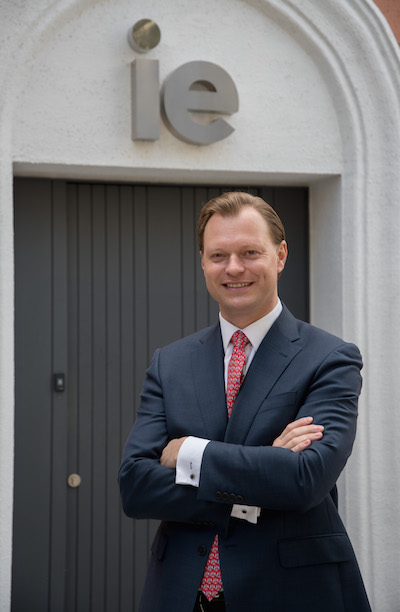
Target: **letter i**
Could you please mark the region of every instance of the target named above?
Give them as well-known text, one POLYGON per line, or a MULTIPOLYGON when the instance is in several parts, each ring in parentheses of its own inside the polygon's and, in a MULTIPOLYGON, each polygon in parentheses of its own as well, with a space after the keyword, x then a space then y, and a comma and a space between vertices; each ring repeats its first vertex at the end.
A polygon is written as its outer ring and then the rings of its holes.
POLYGON ((160 96, 159 73, 159 60, 137 59, 131 63, 132 106, 132 140, 156 140, 160 138, 160 96))

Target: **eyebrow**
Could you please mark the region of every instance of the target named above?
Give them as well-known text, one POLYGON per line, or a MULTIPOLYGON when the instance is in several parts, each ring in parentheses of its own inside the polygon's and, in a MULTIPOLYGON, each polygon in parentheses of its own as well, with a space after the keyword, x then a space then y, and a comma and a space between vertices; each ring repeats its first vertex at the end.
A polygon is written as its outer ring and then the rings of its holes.
MULTIPOLYGON (((239 250, 245 250, 249 249, 250 250, 257 249, 261 249, 262 245, 259 243, 252 243, 248 244, 240 245, 239 250)), ((207 250, 210 252, 222 251, 226 251, 229 250, 225 247, 219 246, 221 247, 209 247, 207 250)))

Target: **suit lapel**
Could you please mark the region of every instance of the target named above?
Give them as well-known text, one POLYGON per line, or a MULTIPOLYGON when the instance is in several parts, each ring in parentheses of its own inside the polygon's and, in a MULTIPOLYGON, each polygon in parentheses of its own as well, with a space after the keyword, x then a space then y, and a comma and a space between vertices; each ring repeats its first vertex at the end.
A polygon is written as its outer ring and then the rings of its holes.
POLYGON ((195 391, 204 425, 205 437, 215 440, 223 440, 227 424, 227 416, 224 377, 224 356, 219 323, 201 339, 199 346, 191 355, 192 369, 195 391))
POLYGON ((241 445, 245 440, 255 417, 262 403, 269 393, 276 382, 295 356, 301 349, 296 320, 285 307, 280 316, 271 328, 257 350, 236 400, 226 431, 224 441, 241 445))

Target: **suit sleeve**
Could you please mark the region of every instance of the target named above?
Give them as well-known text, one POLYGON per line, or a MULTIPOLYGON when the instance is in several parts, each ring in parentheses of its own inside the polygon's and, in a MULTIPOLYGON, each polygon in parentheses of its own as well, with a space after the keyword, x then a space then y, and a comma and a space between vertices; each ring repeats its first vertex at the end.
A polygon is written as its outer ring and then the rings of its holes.
POLYGON ((147 372, 135 423, 126 443, 119 472, 119 482, 123 509, 128 516, 136 518, 151 518, 169 521, 196 523, 212 523, 221 528, 225 528, 229 520, 230 508, 217 503, 213 500, 198 500, 197 489, 190 486, 175 485, 175 470, 162 466, 159 461, 162 451, 172 436, 168 432, 161 378, 159 374, 159 351, 157 351, 147 372))
POLYGON ((313 416, 314 422, 325 427, 323 439, 313 443, 306 451, 295 453, 286 449, 269 446, 245 446, 211 441, 204 451, 199 490, 199 500, 217 500, 221 503, 236 502, 271 509, 303 512, 320 503, 329 493, 334 486, 351 453, 356 431, 358 397, 361 389, 360 371, 362 363, 358 349, 353 345, 343 343, 329 354, 316 370, 306 389, 296 417, 313 416))

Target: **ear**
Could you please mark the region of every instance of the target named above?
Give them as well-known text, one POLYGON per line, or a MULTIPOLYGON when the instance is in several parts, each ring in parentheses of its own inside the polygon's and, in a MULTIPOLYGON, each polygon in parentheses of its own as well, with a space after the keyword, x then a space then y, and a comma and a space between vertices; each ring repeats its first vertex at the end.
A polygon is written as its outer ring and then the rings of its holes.
POLYGON ((277 249, 278 260, 277 267, 277 271, 279 275, 283 270, 284 269, 288 253, 287 243, 283 240, 278 246, 277 249))
POLYGON ((204 271, 204 254, 201 250, 200 252, 201 262, 201 266, 204 271))

